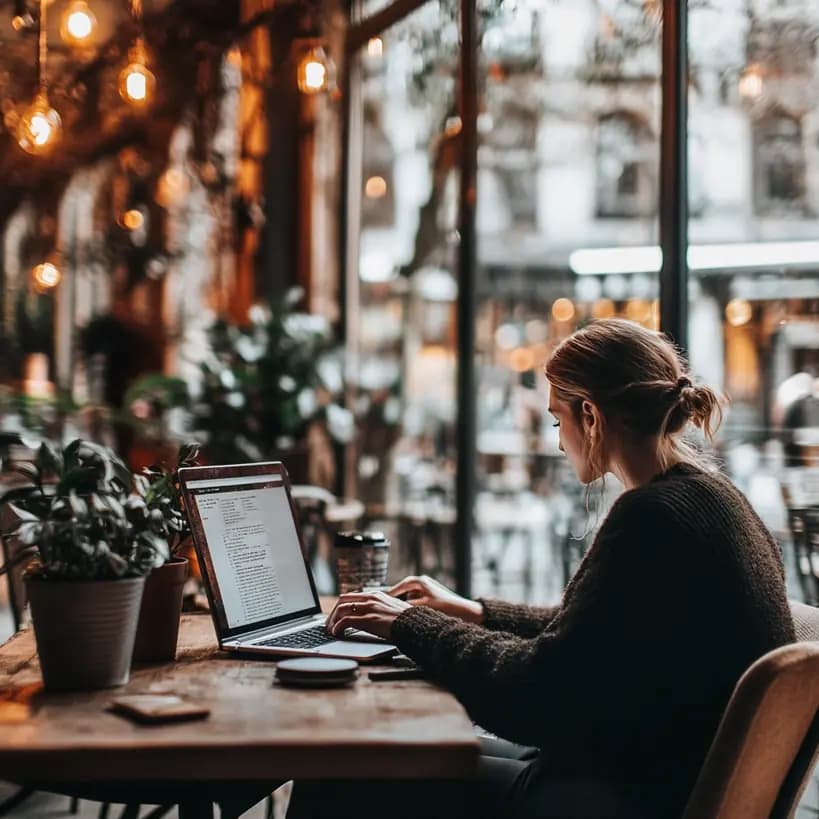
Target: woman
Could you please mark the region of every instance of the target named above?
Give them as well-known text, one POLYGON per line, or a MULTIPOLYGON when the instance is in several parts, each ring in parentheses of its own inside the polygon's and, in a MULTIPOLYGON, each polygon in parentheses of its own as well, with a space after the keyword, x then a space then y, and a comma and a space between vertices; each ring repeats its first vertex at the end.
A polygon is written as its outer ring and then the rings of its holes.
MULTIPOLYGON (((545 370, 550 386, 549 410, 560 427, 560 443, 578 477, 584 484, 613 472, 624 487, 556 609, 537 608, 491 600, 468 601, 425 578, 407 578, 385 594, 349 594, 342 597, 327 622, 335 634, 348 627, 362 628, 394 642, 425 669, 429 677, 452 691, 478 725, 511 742, 535 747, 528 753, 509 744, 483 758, 477 781, 383 786, 378 815, 395 815, 391 805, 412 804, 415 815, 497 817, 679 817, 738 677, 763 653, 795 639, 784 583, 783 567, 775 541, 740 492, 680 439, 690 421, 710 438, 721 413, 716 395, 707 387, 693 383, 673 345, 660 334, 622 320, 595 321, 567 339, 556 349, 545 370), (450 802, 439 813, 418 807, 419 794, 450 802)), ((350 785, 333 794, 332 782, 322 788, 295 786, 294 817, 304 804, 323 816, 319 803, 329 798, 361 815, 362 801, 350 785)))

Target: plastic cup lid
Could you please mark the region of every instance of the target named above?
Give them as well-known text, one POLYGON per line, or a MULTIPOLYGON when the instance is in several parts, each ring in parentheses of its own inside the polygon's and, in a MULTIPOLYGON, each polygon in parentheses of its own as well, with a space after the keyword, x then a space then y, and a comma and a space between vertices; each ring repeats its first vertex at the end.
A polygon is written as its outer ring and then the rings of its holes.
POLYGON ((369 545, 376 547, 389 547, 389 541, 385 534, 380 531, 365 531, 350 530, 346 531, 337 532, 335 536, 335 546, 353 547, 369 545))

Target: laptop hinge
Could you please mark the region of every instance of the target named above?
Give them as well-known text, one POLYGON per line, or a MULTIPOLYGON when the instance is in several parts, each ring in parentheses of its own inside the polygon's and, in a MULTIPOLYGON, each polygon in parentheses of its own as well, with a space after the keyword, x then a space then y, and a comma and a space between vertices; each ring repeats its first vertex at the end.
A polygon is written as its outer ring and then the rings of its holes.
POLYGON ((270 626, 236 635, 222 642, 249 642, 265 636, 291 630, 292 629, 305 624, 317 618, 321 613, 317 612, 290 621, 272 626, 270 626))

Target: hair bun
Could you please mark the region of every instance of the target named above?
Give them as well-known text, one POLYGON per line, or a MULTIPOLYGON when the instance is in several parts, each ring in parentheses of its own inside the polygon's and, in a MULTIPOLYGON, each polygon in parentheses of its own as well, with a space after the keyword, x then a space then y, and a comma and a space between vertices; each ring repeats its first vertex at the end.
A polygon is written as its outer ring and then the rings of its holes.
POLYGON ((680 395, 684 390, 692 387, 693 385, 691 379, 687 376, 682 376, 677 379, 675 386, 675 392, 680 395))

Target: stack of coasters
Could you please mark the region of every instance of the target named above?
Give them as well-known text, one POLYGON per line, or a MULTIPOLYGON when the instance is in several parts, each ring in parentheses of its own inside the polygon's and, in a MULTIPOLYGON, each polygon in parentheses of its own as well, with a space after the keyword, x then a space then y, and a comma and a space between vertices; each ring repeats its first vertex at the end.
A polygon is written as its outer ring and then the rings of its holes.
POLYGON ((302 657, 282 661, 276 664, 276 681, 283 685, 302 687, 338 687, 348 685, 355 681, 358 675, 358 663, 353 660, 344 659, 302 657))

